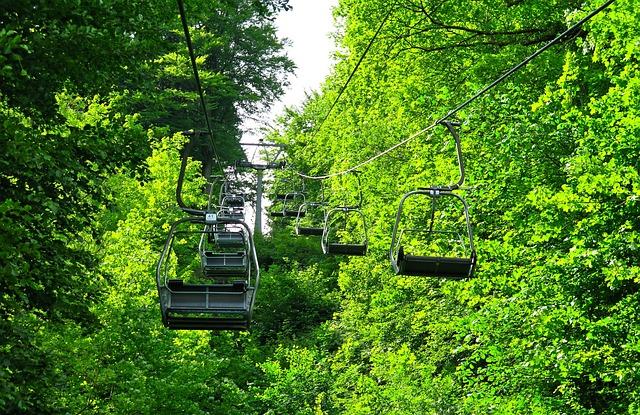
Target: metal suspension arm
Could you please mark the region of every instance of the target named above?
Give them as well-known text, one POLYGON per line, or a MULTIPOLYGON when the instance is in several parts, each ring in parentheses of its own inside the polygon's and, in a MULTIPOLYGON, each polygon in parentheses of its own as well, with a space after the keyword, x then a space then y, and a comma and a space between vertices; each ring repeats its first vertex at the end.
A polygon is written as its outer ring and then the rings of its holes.
POLYGON ((177 184, 176 189, 176 199, 177 203, 181 209, 185 212, 189 214, 196 215, 204 215, 205 211, 202 209, 198 209, 186 206, 183 200, 182 195, 182 191, 185 173, 189 155, 193 147, 193 141, 190 139, 184 147, 182 157, 180 170, 177 184))
POLYGON ((454 126, 460 126, 460 122, 453 122, 445 120, 441 122, 447 127, 450 132, 454 138, 456 147, 457 157, 459 168, 460 176, 458 181, 454 184, 441 188, 443 190, 454 190, 460 188, 464 182, 465 177, 464 170, 464 160, 462 152, 461 143, 459 135, 454 126))

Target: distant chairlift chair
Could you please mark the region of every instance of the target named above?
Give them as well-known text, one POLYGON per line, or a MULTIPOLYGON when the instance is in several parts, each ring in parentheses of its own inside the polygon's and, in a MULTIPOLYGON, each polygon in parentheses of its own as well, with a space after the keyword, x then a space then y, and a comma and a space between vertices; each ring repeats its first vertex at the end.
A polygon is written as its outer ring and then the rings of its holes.
POLYGON ((301 236, 322 236, 324 230, 324 226, 327 204, 324 197, 324 187, 321 181, 320 183, 319 195, 320 195, 319 201, 306 201, 299 206, 295 226, 296 235, 301 236))
POLYGON ((326 210, 326 202, 306 202, 299 206, 295 229, 297 235, 302 236, 321 236, 323 235, 326 210))
POLYGON ((464 183, 464 160, 462 155, 460 139, 455 127, 460 124, 446 121, 443 123, 454 137, 460 173, 460 177, 457 183, 449 186, 421 188, 407 193, 401 199, 397 213, 392 235, 390 254, 391 264, 396 274, 404 275, 440 277, 450 279, 462 279, 472 277, 476 263, 476 254, 473 242, 473 235, 466 201, 460 196, 452 192, 464 183), (434 226, 436 205, 437 201, 441 198, 453 198, 462 208, 466 226, 466 234, 462 236, 464 244, 469 255, 464 257, 412 255, 406 252, 401 240, 405 229, 399 229, 403 215, 403 207, 407 199, 425 196, 431 198, 431 212, 429 224, 422 231, 426 238, 433 237, 440 233, 453 233, 436 230, 434 226))
POLYGON ((357 256, 362 256, 366 255, 368 247, 368 234, 366 219, 361 210, 362 202, 363 201, 359 173, 355 170, 353 173, 357 181, 358 197, 357 204, 350 206, 338 206, 328 210, 325 216, 321 245, 324 254, 331 254, 357 256), (359 227, 353 225, 354 221, 361 228, 359 238, 350 238, 351 240, 358 239, 356 243, 346 241, 339 236, 339 232, 350 233, 359 227), (345 228, 339 229, 340 225, 345 228))
POLYGON ((223 194, 219 203, 220 207, 218 213, 218 217, 223 219, 227 219, 244 220, 244 216, 245 212, 244 210, 245 200, 242 195, 234 194, 223 194))
POLYGON ((300 179, 294 171, 290 169, 291 178, 282 179, 282 183, 284 183, 288 186, 287 192, 281 193, 274 195, 274 207, 269 211, 269 215, 274 218, 297 218, 299 214, 299 207, 305 203, 306 199, 305 183, 301 180, 298 184, 295 179, 300 179))
POLYGON ((359 256, 364 256, 367 252, 368 243, 366 219, 364 215, 358 207, 337 207, 330 210, 326 214, 321 243, 323 253, 328 254, 359 256), (360 236, 360 241, 356 243, 344 242, 339 239, 332 236, 334 234, 337 221, 333 219, 341 215, 343 220, 346 224, 349 218, 354 216, 362 228, 362 233, 360 236))
POLYGON ((250 264, 247 254, 250 250, 249 242, 242 227, 231 223, 227 223, 227 219, 234 220, 240 220, 226 216, 222 216, 218 213, 215 227, 211 225, 206 225, 198 247, 201 259, 202 274, 206 277, 221 281, 225 281, 235 278, 244 278, 250 271, 250 264))
MULTIPOLYGON (((297 218, 299 215, 299 207, 305 203, 305 196, 304 192, 291 192, 284 195, 284 199, 281 201, 281 209, 270 210, 270 217, 297 218)), ((304 215, 304 211, 302 214, 304 215)))
POLYGON ((227 226, 223 226, 218 229, 213 229, 209 235, 210 236, 209 241, 216 244, 219 248, 243 248, 246 243, 244 233, 236 228, 232 228, 227 226))

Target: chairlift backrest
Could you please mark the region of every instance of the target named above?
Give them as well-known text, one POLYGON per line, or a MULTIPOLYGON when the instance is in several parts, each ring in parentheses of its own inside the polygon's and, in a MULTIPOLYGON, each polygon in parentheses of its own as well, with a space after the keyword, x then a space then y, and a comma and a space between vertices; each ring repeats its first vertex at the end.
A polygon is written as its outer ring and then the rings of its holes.
POLYGON ((178 179, 176 187, 176 200, 180 208, 186 213, 196 215, 201 214, 204 209, 200 208, 186 206, 186 205, 182 197, 182 190, 185 176, 186 168, 188 161, 193 149, 194 143, 193 137, 190 138, 185 145, 182 152, 181 163, 178 179))

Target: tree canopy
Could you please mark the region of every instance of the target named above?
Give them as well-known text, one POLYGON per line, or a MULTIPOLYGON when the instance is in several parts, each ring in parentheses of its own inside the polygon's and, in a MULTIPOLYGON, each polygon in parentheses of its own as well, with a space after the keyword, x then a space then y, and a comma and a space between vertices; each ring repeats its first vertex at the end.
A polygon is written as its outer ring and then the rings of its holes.
MULTIPOLYGON (((270 234, 255 239, 263 275, 250 332, 170 331, 162 326, 153 271, 171 223, 183 216, 174 199, 185 130, 205 127, 174 2, 54 2, 14 1, 0 9, 0 123, 2 127, 0 185, 0 413, 377 414, 640 414, 640 261, 640 47, 640 12, 634 0, 618 0, 578 30, 457 115, 468 176, 459 194, 469 203, 479 264, 473 278, 460 281, 394 275, 388 259, 395 212, 403 194, 416 188, 452 182, 458 172, 454 146, 445 128, 437 127, 359 169, 369 244, 366 257, 323 256, 318 236, 295 236, 291 219, 272 218, 270 234)), ((267 139, 287 145, 288 170, 277 171, 270 194, 291 187, 291 170, 318 176, 352 167, 420 131, 600 5, 600 1, 518 1, 341 0, 336 10, 336 63, 323 85, 298 109, 288 107, 267 139), (382 29, 343 92, 342 87, 383 21, 382 29)), ((293 67, 274 28, 274 16, 291 8, 287 1, 187 0, 186 8, 215 137, 224 165, 241 157, 239 122, 244 116, 259 117, 282 92, 293 67)), ((357 182, 347 176, 305 183, 307 200, 325 199, 332 207, 358 198, 357 182)), ((192 159, 188 166, 184 196, 196 201, 205 182, 200 161, 192 159)), ((409 227, 424 228, 428 206, 417 205, 407 219, 409 227)), ((422 247, 419 235, 407 240, 408 246, 422 247)))

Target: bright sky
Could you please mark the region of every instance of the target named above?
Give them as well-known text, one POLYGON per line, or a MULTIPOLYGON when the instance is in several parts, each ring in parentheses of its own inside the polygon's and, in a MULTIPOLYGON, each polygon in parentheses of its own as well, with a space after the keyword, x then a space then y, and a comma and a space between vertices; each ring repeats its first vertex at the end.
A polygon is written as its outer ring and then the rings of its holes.
POLYGON ((282 101, 285 105, 300 104, 304 99, 305 93, 317 89, 329 72, 332 63, 331 54, 334 48, 333 43, 329 36, 333 29, 332 8, 337 5, 337 0, 291 0, 290 5, 294 8, 288 12, 281 13, 276 21, 279 37, 288 39, 293 43, 288 49, 288 55, 295 63, 297 67, 295 77, 291 79, 291 84, 282 101))
MULTIPOLYGON (((271 111, 264 119, 267 125, 274 125, 274 120, 283 110, 285 106, 299 106, 304 100, 305 94, 317 89, 328 74, 332 64, 331 54, 334 49, 333 42, 330 36, 334 29, 333 25, 332 8, 337 5, 337 0, 289 0, 292 10, 281 13, 276 20, 279 38, 287 38, 291 44, 287 48, 287 54, 294 62, 296 66, 295 74, 289 77, 290 84, 280 102, 275 103, 271 111)), ((256 136, 246 132, 244 141, 255 142, 262 135, 258 131, 256 136)), ((255 122, 245 122, 243 127, 252 129, 258 126, 255 122)))
MULTIPOLYGON (((279 38, 288 38, 290 44, 287 48, 287 53, 296 65, 295 74, 289 77, 290 84, 281 100, 274 104, 268 115, 263 120, 265 125, 274 126, 275 117, 281 114, 285 106, 300 106, 305 98, 305 94, 317 89, 328 74, 333 63, 332 54, 334 47, 330 34, 334 31, 333 23, 332 10, 337 4, 338 0, 289 0, 292 10, 280 14, 276 20, 279 38)), ((246 120, 242 125, 245 131, 242 142, 256 142, 262 137, 262 133, 258 129, 262 123, 246 120)), ((247 206, 247 216, 249 224, 253 228, 253 210, 251 206, 247 206)), ((249 160, 253 159, 255 147, 246 147, 245 151, 249 160)), ((268 232, 269 228, 263 212, 263 232, 268 232)), ((268 201, 263 198, 263 208, 268 208, 268 201)), ((257 156, 254 161, 258 162, 261 157, 257 156)))

